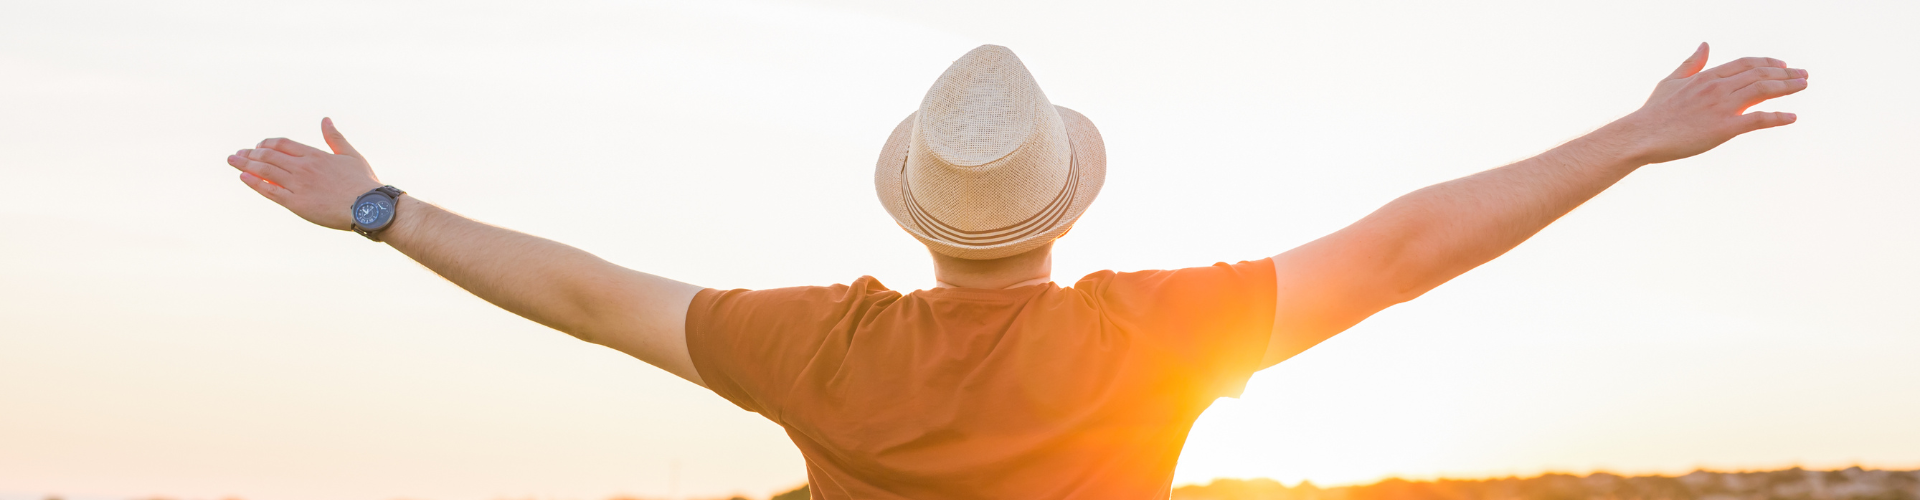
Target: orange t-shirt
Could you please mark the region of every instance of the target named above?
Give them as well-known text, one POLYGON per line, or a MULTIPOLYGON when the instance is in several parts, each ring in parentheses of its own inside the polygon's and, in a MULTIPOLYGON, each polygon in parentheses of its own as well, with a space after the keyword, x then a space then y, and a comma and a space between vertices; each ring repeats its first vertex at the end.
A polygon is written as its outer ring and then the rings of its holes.
POLYGON ((1167 271, 1093 273, 1067 289, 1050 283, 1003 290, 940 288, 900 294, 865 276, 848 285, 760 290, 703 290, 693 299, 687 318, 687 340, 694 366, 709 387, 727 400, 781 424, 806 458, 812 495, 817 499, 934 498, 1010 498, 1167 499, 1175 465, 1192 423, 1219 396, 1237 397, 1264 354, 1273 324, 1276 279, 1270 259, 1167 271))

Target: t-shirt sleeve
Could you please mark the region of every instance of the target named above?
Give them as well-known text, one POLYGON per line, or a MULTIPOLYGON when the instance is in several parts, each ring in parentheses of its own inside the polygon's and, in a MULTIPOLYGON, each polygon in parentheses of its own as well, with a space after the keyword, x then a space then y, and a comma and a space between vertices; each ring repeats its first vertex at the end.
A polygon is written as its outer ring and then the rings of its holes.
POLYGON ((1238 398, 1252 374, 1258 369, 1272 334, 1276 302, 1275 274, 1271 258, 1230 264, 1220 263, 1205 267, 1120 273, 1104 272, 1089 276, 1075 287, 1093 290, 1105 319, 1120 328, 1143 347, 1140 352, 1152 361, 1146 364, 1168 370, 1162 375, 1207 400, 1222 396, 1238 398))
POLYGON ((847 285, 751 290, 728 290, 706 289, 697 293, 689 307, 686 320, 687 343, 692 362, 707 388, 746 410, 756 412, 776 421, 791 386, 809 366, 825 361, 837 362, 844 350, 832 350, 831 337, 850 334, 857 319, 877 301, 899 296, 868 276, 847 285))

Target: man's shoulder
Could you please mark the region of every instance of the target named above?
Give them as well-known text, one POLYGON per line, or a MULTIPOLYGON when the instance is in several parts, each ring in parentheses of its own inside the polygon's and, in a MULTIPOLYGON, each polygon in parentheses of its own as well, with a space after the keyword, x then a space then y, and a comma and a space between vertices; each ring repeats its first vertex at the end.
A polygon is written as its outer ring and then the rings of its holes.
POLYGON ((727 291, 720 288, 706 288, 693 298, 693 310, 709 312, 716 310, 801 310, 815 306, 822 308, 832 308, 838 304, 884 302, 900 296, 900 292, 893 290, 869 275, 848 282, 832 285, 809 285, 805 287, 759 288, 733 288, 727 291))
POLYGON ((1216 284, 1238 278, 1263 277, 1272 273, 1271 257, 1233 263, 1217 262, 1211 265, 1179 268, 1149 269, 1122 272, 1109 270, 1093 272, 1080 279, 1072 288, 1088 291, 1096 291, 1115 286, 1130 287, 1153 287, 1178 283, 1187 284, 1216 284))

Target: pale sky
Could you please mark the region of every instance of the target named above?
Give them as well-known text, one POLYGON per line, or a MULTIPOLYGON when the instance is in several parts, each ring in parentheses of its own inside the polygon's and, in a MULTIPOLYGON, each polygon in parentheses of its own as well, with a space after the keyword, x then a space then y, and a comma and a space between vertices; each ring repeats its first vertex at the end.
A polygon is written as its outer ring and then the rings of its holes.
POLYGON ((804 482, 803 461, 778 427, 664 371, 494 309, 381 245, 308 224, 242 186, 224 155, 277 135, 319 145, 318 120, 331 115, 387 182, 478 219, 570 243, 630 267, 714 288, 828 285, 871 274, 897 290, 932 286, 928 257, 877 205, 870 177, 880 144, 950 61, 983 42, 1008 46, 1022 57, 1053 102, 1082 111, 1103 131, 1110 160, 1105 190, 1057 251, 1055 279, 1065 285, 1092 271, 1180 267, 1268 257, 1343 226, 1404 192, 1535 154, 1628 112, 1702 40, 1714 44, 1712 63, 1765 54, 1811 70, 1812 89, 1756 108, 1798 112, 1799 124, 1742 137, 1698 158, 1647 167, 1505 257, 1255 377, 1242 399, 1219 401, 1195 428, 1175 480, 1258 476, 1335 485, 1379 479, 1573 472, 1674 473, 1696 468, 1920 466, 1920 195, 1920 106, 1914 103, 1920 2, 1753 2, 1254 3, 1144 2, 409 2, 4 2, 0 12, 0 220, 0 498, 233 497, 261 500, 573 498, 766 495, 804 482))

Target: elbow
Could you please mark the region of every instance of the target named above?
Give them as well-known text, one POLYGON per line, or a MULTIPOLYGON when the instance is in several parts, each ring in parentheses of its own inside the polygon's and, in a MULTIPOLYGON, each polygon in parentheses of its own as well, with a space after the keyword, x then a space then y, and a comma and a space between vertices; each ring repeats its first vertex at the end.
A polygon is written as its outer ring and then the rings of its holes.
POLYGON ((1452 258, 1429 251, 1425 252, 1404 252, 1409 257, 1395 264, 1388 274, 1391 278, 1387 294, 1393 304, 1403 303, 1420 297, 1475 267, 1475 263, 1462 259, 1452 258))
POLYGON ((1431 248, 1420 245, 1418 238, 1405 238, 1392 248, 1382 261, 1385 272, 1380 274, 1387 277, 1380 293, 1388 306, 1410 301, 1420 297, 1460 274, 1453 270, 1458 266, 1431 248))
POLYGON ((598 345, 605 345, 598 340, 602 337, 593 333, 592 329, 579 327, 572 327, 564 329, 557 329, 581 341, 598 345))
POLYGON ((577 305, 561 318, 547 324, 551 327, 584 342, 606 346, 605 341, 609 336, 607 332, 608 325, 612 324, 606 311, 601 311, 588 306, 584 303, 576 302, 577 305))
POLYGON ((584 302, 576 300, 570 300, 557 303, 550 303, 540 310, 538 315, 524 315, 529 319, 555 330, 585 342, 604 345, 603 341, 607 336, 605 330, 609 323, 604 317, 606 313, 594 309, 584 302))
POLYGON ((1431 283, 1419 280, 1414 280, 1409 282, 1397 283, 1386 292, 1385 302, 1389 306, 1411 301, 1422 296, 1429 291, 1437 287, 1439 283, 1431 283))

